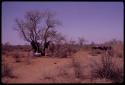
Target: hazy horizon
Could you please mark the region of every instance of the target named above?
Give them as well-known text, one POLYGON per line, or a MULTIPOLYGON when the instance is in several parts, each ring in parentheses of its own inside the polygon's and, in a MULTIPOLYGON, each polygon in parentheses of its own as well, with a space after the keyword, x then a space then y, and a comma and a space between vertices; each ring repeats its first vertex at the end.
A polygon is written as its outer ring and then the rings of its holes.
POLYGON ((25 13, 30 10, 37 10, 41 11, 47 9, 54 11, 57 15, 56 16, 62 23, 64 25, 57 27, 57 30, 61 33, 66 36, 67 39, 70 39, 77 40, 77 38, 83 36, 88 42, 92 42, 100 43, 114 39, 120 40, 123 41, 123 26, 124 12, 123 3, 121 2, 7 2, 7 1, 2 3, 2 43, 10 42, 13 45, 24 44, 28 43, 21 38, 20 37, 19 33, 13 30, 14 26, 15 28, 15 24, 14 20, 17 18, 21 19, 22 18, 23 18, 25 13))

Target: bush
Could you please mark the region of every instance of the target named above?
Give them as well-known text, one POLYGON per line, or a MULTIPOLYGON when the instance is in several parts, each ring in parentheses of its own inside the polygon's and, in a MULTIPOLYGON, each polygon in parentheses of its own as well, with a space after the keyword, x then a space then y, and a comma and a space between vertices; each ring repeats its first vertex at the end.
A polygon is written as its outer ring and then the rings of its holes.
POLYGON ((20 58, 19 53, 14 53, 13 56, 14 57, 16 62, 21 62, 20 58))
POLYGON ((99 64, 96 62, 93 63, 92 68, 92 77, 95 78, 104 78, 112 80, 114 82, 119 82, 119 83, 123 81, 123 72, 122 68, 116 67, 114 63, 112 61, 112 56, 110 56, 107 54, 105 54, 105 55, 101 57, 101 64, 99 64))
POLYGON ((83 76, 81 67, 80 62, 76 61, 74 57, 72 57, 72 61, 74 69, 74 73, 76 78, 84 78, 84 76, 83 76))
POLYGON ((56 57, 64 58, 65 57, 66 59, 67 55, 67 49, 61 46, 61 47, 55 50, 54 55, 56 57))
POLYGON ((11 77, 11 78, 15 77, 13 73, 12 67, 8 64, 4 63, 2 65, 2 77, 11 77))
POLYGON ((51 56, 63 58, 65 58, 69 56, 70 56, 78 51, 78 50, 77 46, 69 44, 65 44, 67 43, 63 44, 57 44, 53 47, 50 47, 48 52, 47 53, 51 56))

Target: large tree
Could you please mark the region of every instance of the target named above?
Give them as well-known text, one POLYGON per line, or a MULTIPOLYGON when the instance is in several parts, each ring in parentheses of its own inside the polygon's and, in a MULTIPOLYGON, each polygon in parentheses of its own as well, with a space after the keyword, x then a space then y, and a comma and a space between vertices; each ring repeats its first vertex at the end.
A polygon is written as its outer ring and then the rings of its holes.
POLYGON ((43 48, 43 50, 41 51, 45 52, 45 44, 50 40, 56 36, 57 32, 55 28, 59 25, 60 25, 60 23, 55 17, 55 13, 52 12, 47 10, 48 11, 32 11, 26 12, 24 19, 16 19, 16 23, 17 27, 15 29, 18 31, 25 41, 29 42, 32 46, 35 51, 38 51, 39 46, 38 41, 42 42, 39 44, 44 46, 42 46, 43 48))

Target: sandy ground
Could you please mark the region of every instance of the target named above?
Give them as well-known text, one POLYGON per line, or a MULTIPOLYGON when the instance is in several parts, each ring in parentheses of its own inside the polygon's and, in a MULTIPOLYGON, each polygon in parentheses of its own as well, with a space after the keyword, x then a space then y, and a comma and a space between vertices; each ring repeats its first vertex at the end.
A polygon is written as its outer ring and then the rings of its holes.
MULTIPOLYGON (((101 79, 97 80, 97 79, 95 80, 91 78, 91 69, 90 67, 91 61, 96 60, 98 63, 100 60, 100 56, 93 56, 88 53, 90 52, 84 51, 80 51, 76 53, 71 57, 67 58, 55 58, 44 56, 45 57, 32 58, 30 62, 31 63, 27 63, 27 61, 22 59, 24 61, 17 63, 11 58, 11 56, 7 58, 9 62, 12 66, 14 75, 17 77, 15 78, 7 78, 7 77, 2 79, 3 83, 88 83, 92 82, 91 83, 96 81, 97 83, 100 82, 107 82, 111 83, 112 81, 104 79, 100 80, 101 79)), ((123 62, 122 59, 121 61, 123 62)))

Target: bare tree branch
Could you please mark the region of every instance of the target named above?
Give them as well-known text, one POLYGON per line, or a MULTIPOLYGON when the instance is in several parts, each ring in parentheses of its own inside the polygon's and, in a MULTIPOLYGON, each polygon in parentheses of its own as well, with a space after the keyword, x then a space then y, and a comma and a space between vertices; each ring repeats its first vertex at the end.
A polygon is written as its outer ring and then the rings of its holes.
MULTIPOLYGON (((52 40, 52 38, 56 37, 57 31, 55 29, 56 25, 57 26, 62 24, 56 19, 55 18, 55 14, 49 11, 41 11, 43 12, 35 11, 28 11, 30 12, 26 12, 24 19, 25 20, 17 19, 16 20, 16 24, 17 26, 15 30, 19 31, 19 32, 24 39, 25 41, 26 39, 26 41, 31 43, 32 41, 32 46, 34 42, 35 43, 37 44, 38 40, 41 40, 41 43, 44 43, 42 42, 47 43, 49 38, 49 40, 52 40)), ((44 46, 43 46, 44 48, 46 47, 44 46)))

